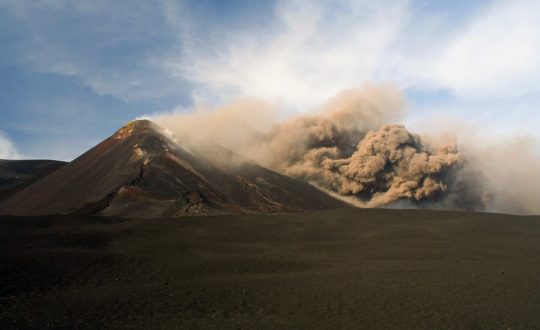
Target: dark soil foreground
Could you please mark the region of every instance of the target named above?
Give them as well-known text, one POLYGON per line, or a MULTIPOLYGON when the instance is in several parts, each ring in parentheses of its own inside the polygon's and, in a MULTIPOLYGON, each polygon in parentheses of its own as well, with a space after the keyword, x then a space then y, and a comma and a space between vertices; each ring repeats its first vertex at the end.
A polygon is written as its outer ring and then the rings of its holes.
POLYGON ((400 328, 526 329, 540 328, 540 217, 523 217, 489 214, 407 210, 373 210, 346 209, 287 215, 241 215, 149 220, 120 220, 100 218, 50 217, 30 218, 0 217, 0 328, 144 328, 184 329, 233 328, 251 329, 308 328, 400 328))

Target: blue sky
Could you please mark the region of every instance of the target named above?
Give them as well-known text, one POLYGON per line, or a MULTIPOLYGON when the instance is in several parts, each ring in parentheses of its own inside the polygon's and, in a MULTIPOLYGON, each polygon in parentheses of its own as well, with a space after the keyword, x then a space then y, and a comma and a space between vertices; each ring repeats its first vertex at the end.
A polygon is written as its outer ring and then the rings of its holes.
POLYGON ((270 101, 291 113, 306 112, 343 89, 359 86, 366 82, 393 82, 407 94, 409 113, 405 123, 420 130, 425 117, 433 116, 450 117, 476 124, 499 134, 538 134, 540 94, 540 3, 534 0, 508 1, 443 1, 439 0, 355 1, 139 1, 0 0, 0 158, 50 158, 70 160, 109 135, 126 122, 139 116, 172 111, 186 111, 200 105, 219 105, 245 95, 270 101))

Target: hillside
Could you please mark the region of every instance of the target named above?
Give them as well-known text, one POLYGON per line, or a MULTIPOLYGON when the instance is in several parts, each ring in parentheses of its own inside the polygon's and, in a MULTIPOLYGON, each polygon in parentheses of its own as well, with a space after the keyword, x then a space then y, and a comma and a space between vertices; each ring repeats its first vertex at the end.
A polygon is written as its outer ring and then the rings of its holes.
POLYGON ((0 160, 0 201, 4 200, 14 193, 35 182, 56 170, 66 164, 65 162, 50 160, 0 160))
POLYGON ((130 123, 102 142, 73 161, 53 173, 16 193, 0 205, 0 214, 22 215, 72 214, 138 217, 182 216, 188 214, 243 213, 273 213, 344 207, 343 203, 327 195, 307 183, 287 177, 257 165, 217 145, 211 145, 197 151, 187 144, 176 141, 164 134, 159 127, 147 120, 139 120, 130 123))

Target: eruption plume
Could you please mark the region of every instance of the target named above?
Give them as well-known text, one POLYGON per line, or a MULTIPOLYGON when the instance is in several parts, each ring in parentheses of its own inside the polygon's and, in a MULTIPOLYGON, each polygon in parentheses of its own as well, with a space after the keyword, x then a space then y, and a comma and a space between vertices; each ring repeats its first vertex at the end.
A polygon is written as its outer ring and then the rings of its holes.
POLYGON ((352 155, 347 158, 339 158, 340 150, 336 147, 328 147, 314 148, 308 151, 302 159, 289 165, 281 170, 288 175, 305 179, 317 185, 343 195, 352 195, 365 202, 366 206, 373 207, 391 203, 401 199, 420 201, 433 198, 447 190, 447 185, 444 179, 444 174, 458 164, 457 150, 451 146, 436 150, 423 143, 420 137, 412 134, 400 125, 384 125, 378 130, 369 132, 361 139, 352 155))
MULTIPOLYGON (((199 109, 193 112, 161 115, 153 119, 160 125, 168 129, 181 140, 203 149, 207 142, 218 143, 280 173, 305 180, 331 194, 363 207, 375 207, 397 203, 401 206, 410 206, 455 209, 505 211, 516 213, 530 213, 536 210, 531 203, 519 204, 508 197, 508 192, 500 189, 501 184, 495 178, 509 178, 511 172, 491 178, 499 159, 488 160, 504 152, 485 151, 472 144, 457 148, 456 140, 430 138, 409 132, 400 122, 404 114, 404 95, 392 85, 367 85, 362 88, 344 91, 323 105, 318 111, 282 120, 278 119, 279 111, 270 104, 252 99, 244 99, 214 111, 199 109)), ((520 157, 530 159, 532 164, 538 164, 538 157, 528 153, 520 157)), ((538 195, 533 193, 527 200, 535 199, 538 195)))

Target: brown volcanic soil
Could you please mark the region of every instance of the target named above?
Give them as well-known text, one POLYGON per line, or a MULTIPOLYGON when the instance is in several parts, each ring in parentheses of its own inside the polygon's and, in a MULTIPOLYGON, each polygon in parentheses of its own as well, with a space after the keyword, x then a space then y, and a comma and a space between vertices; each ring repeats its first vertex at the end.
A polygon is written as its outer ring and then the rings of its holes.
POLYGON ((117 220, 104 218, 40 217, 29 218, 0 217, 0 325, 4 328, 202 328, 268 329, 291 328, 396 328, 531 329, 540 326, 540 218, 503 215, 437 211, 344 209, 285 215, 249 215, 190 217, 173 219, 117 220))

